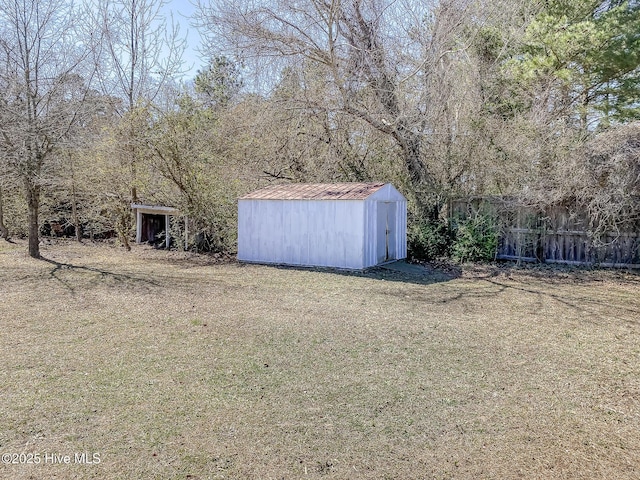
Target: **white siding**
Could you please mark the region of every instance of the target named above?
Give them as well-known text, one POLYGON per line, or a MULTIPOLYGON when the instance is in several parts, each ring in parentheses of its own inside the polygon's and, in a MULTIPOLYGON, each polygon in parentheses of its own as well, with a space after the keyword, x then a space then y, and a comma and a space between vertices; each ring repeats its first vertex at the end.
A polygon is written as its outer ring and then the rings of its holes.
POLYGON ((407 201, 403 199, 397 203, 397 224, 396 226, 397 230, 396 234, 398 239, 397 244, 397 259, 405 259, 407 256, 407 201))
POLYGON ((364 202, 355 200, 280 200, 240 199, 238 209, 238 259, 242 261, 312 266, 323 266, 360 269, 364 267, 364 202))

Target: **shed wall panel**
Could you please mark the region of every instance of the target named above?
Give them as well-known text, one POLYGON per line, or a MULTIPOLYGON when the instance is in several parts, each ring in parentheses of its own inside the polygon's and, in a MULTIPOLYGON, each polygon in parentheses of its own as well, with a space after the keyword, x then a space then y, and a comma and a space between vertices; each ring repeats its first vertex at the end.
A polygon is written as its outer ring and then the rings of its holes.
POLYGON ((314 266, 327 266, 343 268, 364 268, 363 238, 364 234, 364 202, 351 200, 347 201, 309 200, 274 200, 240 199, 238 209, 238 259, 242 261, 314 266))
POLYGON ((407 257, 407 204, 406 200, 397 203, 397 226, 396 224, 397 231, 397 259, 403 259, 407 257))

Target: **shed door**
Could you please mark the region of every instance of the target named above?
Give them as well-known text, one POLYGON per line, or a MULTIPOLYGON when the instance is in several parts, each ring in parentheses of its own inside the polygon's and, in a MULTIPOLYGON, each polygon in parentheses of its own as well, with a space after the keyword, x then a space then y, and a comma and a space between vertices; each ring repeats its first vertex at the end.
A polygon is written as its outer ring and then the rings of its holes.
POLYGON ((377 202, 377 262, 382 263, 396 258, 396 204, 391 202, 377 202))

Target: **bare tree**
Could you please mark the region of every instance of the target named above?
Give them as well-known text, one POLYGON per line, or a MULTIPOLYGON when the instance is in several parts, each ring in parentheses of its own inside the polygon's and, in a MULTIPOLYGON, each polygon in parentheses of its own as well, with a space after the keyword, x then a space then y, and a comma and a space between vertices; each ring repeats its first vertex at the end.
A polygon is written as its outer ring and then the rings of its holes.
POLYGON ((354 1, 350 2, 308 0, 301 3, 275 2, 236 2, 221 0, 210 6, 200 3, 200 24, 217 46, 225 38, 224 45, 237 54, 259 58, 293 59, 299 63, 321 65, 331 88, 325 102, 311 107, 344 112, 363 120, 381 132, 392 136, 403 153, 407 169, 416 183, 429 179, 420 157, 419 132, 414 131, 407 123, 407 119, 402 113, 401 101, 397 94, 401 78, 388 44, 385 30, 389 6, 371 2, 354 1))
POLYGON ((43 172, 56 147, 62 142, 72 125, 77 121, 83 98, 68 98, 65 91, 66 81, 73 72, 79 71, 87 52, 73 35, 78 19, 71 3, 64 0, 8 0, 0 4, 0 82, 3 88, 3 96, 0 105, 0 147, 8 162, 9 171, 22 185, 28 209, 29 242, 28 253, 35 258, 40 258, 39 239, 39 215, 43 172))
MULTIPOLYGON (((120 162, 129 169, 129 203, 138 203, 138 168, 145 148, 139 132, 135 130, 136 122, 127 117, 133 115, 136 108, 149 108, 181 71, 185 40, 180 38, 178 25, 162 16, 162 8, 169 2, 165 0, 93 0, 91 28, 97 33, 94 38, 94 51, 95 61, 101 71, 100 84, 104 93, 122 99, 122 108, 117 112, 129 126, 125 141, 122 146, 120 162)), ((133 216, 119 220, 125 227, 120 238, 126 248, 130 249, 125 225, 132 223, 133 216)), ((126 211, 123 205, 119 210, 126 211)))
MULTIPOLYGON (((394 155, 400 159, 417 199, 442 195, 448 183, 459 181, 464 164, 458 163, 445 168, 433 161, 434 145, 452 144, 469 133, 470 96, 462 91, 472 83, 469 50, 477 33, 505 3, 499 0, 489 4, 464 0, 438 0, 423 2, 404 0, 347 0, 286 2, 270 0, 247 1, 218 0, 214 2, 200 2, 197 21, 208 42, 212 56, 217 50, 259 63, 271 62, 280 73, 296 69, 306 78, 311 70, 316 83, 304 83, 294 106, 317 118, 324 111, 327 126, 335 131, 339 124, 355 127, 357 132, 363 130, 353 120, 364 123, 369 134, 363 142, 385 138, 393 145, 394 155), (317 96, 310 89, 323 93, 317 96)), ((353 131, 330 136, 342 143, 363 137, 353 131)), ((371 147, 342 149, 343 152, 371 152, 371 147)))
POLYGON ((96 62, 101 68, 100 82, 106 94, 123 98, 125 110, 120 112, 121 115, 133 109, 139 102, 152 103, 167 83, 173 80, 176 74, 180 72, 185 43, 180 37, 179 26, 163 17, 161 10, 168 2, 167 0, 101 0, 94 3, 93 7, 94 15, 90 26, 96 33, 94 39, 95 45, 94 52, 96 62))

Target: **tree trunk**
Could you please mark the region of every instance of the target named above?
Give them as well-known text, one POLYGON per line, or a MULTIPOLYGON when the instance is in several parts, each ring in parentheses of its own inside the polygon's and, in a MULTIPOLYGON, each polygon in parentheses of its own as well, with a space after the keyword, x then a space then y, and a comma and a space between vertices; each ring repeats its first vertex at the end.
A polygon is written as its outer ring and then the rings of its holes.
POLYGON ((82 231, 78 216, 76 198, 75 185, 76 184, 72 183, 72 218, 74 225, 76 239, 78 242, 82 242, 82 231))
POLYGON ((419 136, 411 132, 409 128, 405 125, 403 121, 399 121, 399 125, 393 133, 393 137, 399 145, 403 153, 404 162, 412 183, 417 190, 422 189, 425 182, 429 187, 433 188, 431 178, 428 174, 427 170, 421 157, 421 142, 419 136))
POLYGON ((82 228, 80 224, 79 219, 77 205, 76 184, 76 180, 73 156, 69 150, 68 155, 68 163, 70 167, 71 191, 71 196, 72 218, 73 223, 75 232, 76 240, 81 243, 82 241, 82 228))
POLYGON ((581 96, 581 102, 580 121, 582 130, 586 133, 588 132, 588 118, 589 96, 589 91, 585 87, 585 89, 581 96))
POLYGON ((3 201, 2 190, 0 187, 0 237, 1 237, 8 241, 9 239, 9 231, 7 227, 6 227, 4 223, 3 212, 3 201))
POLYGON ((26 182, 26 193, 28 208, 28 224, 29 228, 28 249, 29 256, 37 259, 41 258, 39 243, 39 221, 38 217, 39 213, 40 193, 40 187, 29 182, 26 182))
POLYGON ((82 232, 77 211, 77 206, 74 198, 72 202, 72 214, 75 232, 76 240, 81 243, 82 241, 82 232))
POLYGON ((360 1, 355 1, 354 6, 355 22, 346 20, 346 24, 351 26, 350 36, 354 45, 360 47, 360 54, 368 60, 362 63, 368 81, 373 87, 374 92, 387 116, 387 122, 391 121, 397 126, 391 131, 384 127, 381 131, 385 133, 390 133, 402 151, 404 162, 412 183, 418 191, 424 188, 425 181, 431 188, 431 180, 421 156, 421 139, 411 128, 404 118, 398 95, 398 77, 397 72, 387 65, 385 59, 385 51, 373 22, 366 19, 362 11, 360 1))

